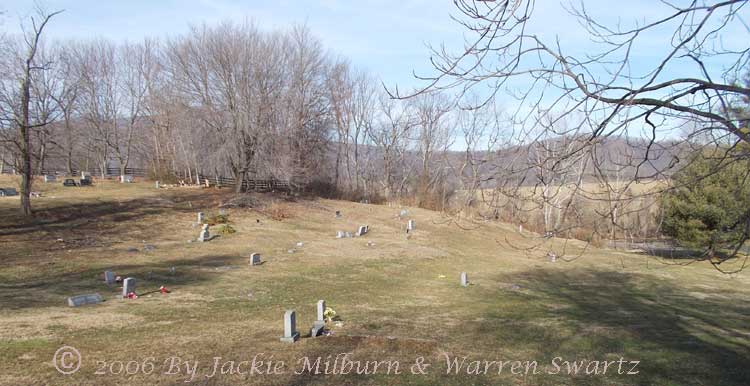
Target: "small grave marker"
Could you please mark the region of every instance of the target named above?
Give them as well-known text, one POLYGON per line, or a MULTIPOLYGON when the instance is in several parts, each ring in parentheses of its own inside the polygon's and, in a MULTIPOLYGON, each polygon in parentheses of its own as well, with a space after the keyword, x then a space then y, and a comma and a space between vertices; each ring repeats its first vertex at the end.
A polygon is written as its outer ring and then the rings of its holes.
POLYGON ((56 182, 56 176, 54 175, 45 175, 44 177, 44 181, 45 183, 49 183, 56 182))
POLYGON ((319 300, 316 305, 317 315, 317 320, 313 324, 311 331, 311 336, 314 337, 321 335, 323 333, 325 326, 325 314, 326 304, 324 300, 319 300))
POLYGON ((104 274, 104 280, 107 285, 114 285, 116 280, 114 272, 110 271, 105 271, 104 274))
POLYGON ((136 286, 136 282, 135 278, 129 277, 123 281, 123 287, 122 294, 123 298, 127 298, 129 293, 134 293, 135 291, 136 286))
POLYGON ((197 220, 198 224, 203 224, 205 216, 203 212, 198 212, 197 216, 197 220))
POLYGON ((369 226, 367 225, 363 225, 365 226, 360 226, 356 234, 358 236, 362 236, 368 233, 369 231, 369 226))
POLYGON ((407 224, 407 232, 410 232, 415 230, 416 229, 416 225, 415 220, 411 219, 413 220, 409 220, 407 224))
POLYGON ((467 273, 465 272, 461 272, 460 277, 460 283, 462 287, 467 287, 468 285, 468 280, 467 273))
POLYGON ((205 242, 210 240, 209 225, 207 224, 203 224, 201 231, 199 235, 198 240, 200 242, 205 242))
POLYGON ((299 333, 296 329, 296 314, 294 310, 287 310, 284 315, 284 335, 280 339, 281 342, 290 343, 294 343, 299 337, 299 333))
POLYGON ((98 294, 93 294, 81 295, 70 297, 67 299, 69 307, 76 307, 80 306, 93 304, 97 304, 102 303, 103 299, 101 295, 97 293, 98 294))
POLYGON ((250 265, 252 265, 253 266, 262 264, 261 258, 261 254, 259 253, 252 253, 250 257, 250 265))
POLYGON ((132 183, 133 181, 133 176, 131 175, 121 175, 120 177, 121 183, 132 183))
POLYGON ((74 179, 65 179, 63 183, 63 186, 68 187, 73 187, 77 186, 77 184, 74 179))

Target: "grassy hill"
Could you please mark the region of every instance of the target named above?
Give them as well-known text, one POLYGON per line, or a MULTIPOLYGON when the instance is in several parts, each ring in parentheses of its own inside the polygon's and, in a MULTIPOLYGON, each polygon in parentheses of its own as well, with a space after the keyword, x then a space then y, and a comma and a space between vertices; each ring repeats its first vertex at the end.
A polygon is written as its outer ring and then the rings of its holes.
MULTIPOLYGON (((513 232, 510 226, 492 222, 465 230, 434 212, 412 208, 404 219, 398 217, 401 208, 324 200, 288 199, 278 196, 247 196, 252 208, 229 207, 224 210, 236 232, 205 243, 187 242, 197 237, 196 212, 203 211, 209 219, 236 196, 224 189, 155 189, 150 182, 123 185, 104 181, 90 188, 70 188, 38 182, 35 187, 43 196, 33 200, 38 219, 28 223, 17 217, 17 197, 0 199, 0 385, 50 384, 119 385, 123 384, 278 385, 312 384, 573 385, 750 385, 750 289, 748 272, 725 276, 703 263, 685 264, 615 251, 590 249, 572 261, 549 262, 541 252, 530 253, 507 245, 528 246, 533 242, 513 232), (387 374, 385 363, 370 375, 343 374, 298 374, 307 359, 330 361, 329 373, 337 356, 346 352, 351 361, 391 361, 391 371, 398 360, 400 374, 387 374), (317 299, 325 299, 341 319, 329 325, 331 336, 309 338, 317 299), (61 375, 51 363, 56 351, 64 345, 75 347, 82 356, 81 368, 73 375, 61 375), (121 299, 119 286, 107 287, 100 278, 104 269, 137 279, 138 300, 121 299), (293 344, 281 343, 284 310, 295 309, 301 340, 293 344), (98 292, 107 300, 99 305, 71 308, 65 303, 68 296, 98 292), (278 374, 250 374, 253 359, 284 363, 278 374), (335 239, 336 230, 353 231, 367 223, 371 233, 359 238, 335 239), (251 252, 260 252, 266 262, 258 267, 247 264, 251 252), (461 371, 448 373, 448 360, 465 358, 461 371), (417 230, 407 239, 404 227, 408 218, 416 220, 417 230), (460 287, 459 274, 466 271, 472 286, 460 287), (432 366, 420 370, 413 367, 420 356, 432 366), (195 376, 188 375, 185 361, 196 367, 195 376), (215 357, 219 357, 219 372, 212 376, 215 357), (163 285, 171 291, 168 295, 155 292, 163 285)), ((14 184, 10 176, 0 176, 0 187, 14 184)), ((570 242, 567 249, 573 253, 582 245, 570 242)))

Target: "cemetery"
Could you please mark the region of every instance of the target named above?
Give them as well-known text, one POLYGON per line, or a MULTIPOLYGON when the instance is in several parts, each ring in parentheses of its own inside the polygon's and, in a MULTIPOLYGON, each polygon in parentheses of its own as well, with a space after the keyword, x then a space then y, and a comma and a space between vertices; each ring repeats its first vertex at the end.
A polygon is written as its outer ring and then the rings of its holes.
MULTIPOLYGON (((294 367, 296 360, 348 353, 352 361, 412 361, 421 355, 433 362, 436 370, 424 376, 372 374, 366 379, 379 384, 422 383, 426 384, 507 383, 517 378, 510 372, 490 372, 469 378, 446 375, 440 353, 486 360, 538 360, 541 366, 555 357, 576 358, 584 353, 606 358, 614 351, 642 363, 641 380, 659 381, 655 374, 671 374, 678 384, 701 372, 703 379, 722 379, 725 385, 741 385, 745 376, 731 355, 747 342, 750 287, 747 276, 737 275, 730 282, 716 281, 718 273, 705 266, 657 264, 642 255, 597 248, 570 262, 525 254, 523 250, 498 246, 498 234, 518 244, 528 242, 510 225, 495 223, 468 232, 441 222, 439 213, 417 208, 404 209, 303 197, 291 202, 273 194, 255 196, 256 208, 218 208, 236 195, 229 190, 212 188, 179 190, 155 189, 153 182, 101 181, 88 190, 70 190, 61 184, 37 184, 43 196, 34 199, 41 223, 29 223, 17 216, 16 203, 1 200, 0 258, 0 370, 8 384, 24 384, 31 378, 19 369, 32 365, 32 357, 48 361, 62 342, 70 342, 88 357, 127 362, 130 358, 188 356, 209 364, 214 356, 248 361, 261 352, 294 367), (217 217, 238 231, 212 239, 217 217), (268 217, 262 208, 270 204, 285 212, 283 221, 268 217), (685 361, 663 362, 663 355, 679 356, 685 361), (331 236, 338 232, 350 236, 339 240, 331 236), (210 242, 184 242, 199 239, 210 242)), ((291 371, 282 374, 224 379, 253 384, 285 384, 300 381, 299 375, 291 371)), ((130 383, 182 382, 190 378, 154 374, 128 377, 130 383)), ((628 384, 628 375, 608 373, 591 384, 628 384)), ((35 378, 55 383, 59 375, 52 366, 37 367, 35 378)), ((66 381, 85 383, 85 374, 97 371, 94 361, 84 361, 80 375, 71 375, 66 381)), ((527 376, 536 384, 552 384, 561 378, 544 373, 527 376)), ((354 378, 327 378, 323 375, 307 374, 313 382, 346 383, 354 378)), ((561 240, 570 249, 583 250, 584 244, 561 240)), ((13 185, 12 176, 1 175, 0 186, 13 185)))
POLYGON ((750 126, 750 0, 653 1, 577 0, 570 1, 500 0, 256 1, 218 0, 148 1, 14 0, 0 2, 0 386, 53 385, 225 385, 294 386, 298 385, 750 386, 750 126))

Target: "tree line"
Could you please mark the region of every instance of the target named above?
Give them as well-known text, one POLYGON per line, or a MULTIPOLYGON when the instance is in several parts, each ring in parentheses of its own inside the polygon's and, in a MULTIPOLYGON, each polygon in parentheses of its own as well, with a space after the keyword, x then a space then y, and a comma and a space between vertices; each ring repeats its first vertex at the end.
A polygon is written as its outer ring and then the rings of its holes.
MULTIPOLYGON (((28 20, 25 36, 0 36, 0 167, 8 165, 25 177, 21 187, 22 198, 29 195, 33 178, 51 165, 68 170, 105 170, 116 165, 123 175, 128 166, 146 167, 155 179, 168 180, 178 174, 191 176, 203 174, 232 176, 239 190, 246 179, 273 178, 287 181, 299 188, 314 188, 329 194, 369 200, 411 196, 424 203, 440 192, 444 197, 450 166, 441 157, 455 142, 460 120, 473 148, 484 142, 473 113, 460 113, 452 98, 444 93, 431 93, 406 101, 391 99, 375 76, 357 68, 347 59, 329 52, 305 25, 267 32, 250 22, 192 26, 186 33, 160 39, 148 38, 138 42, 115 42, 100 38, 85 40, 45 40, 44 26, 65 14, 39 12, 28 20)), ((22 200, 23 213, 31 214, 29 200, 22 200)))

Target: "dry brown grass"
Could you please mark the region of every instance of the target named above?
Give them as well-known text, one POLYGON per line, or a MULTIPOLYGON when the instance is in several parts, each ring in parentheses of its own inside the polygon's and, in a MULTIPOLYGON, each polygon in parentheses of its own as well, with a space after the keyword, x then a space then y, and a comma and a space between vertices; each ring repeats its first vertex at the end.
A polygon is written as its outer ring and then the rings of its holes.
MULTIPOLYGON (((286 197, 258 196, 266 207, 277 205, 282 216, 256 208, 225 208, 237 233, 205 243, 187 243, 198 236, 195 212, 215 213, 235 195, 224 189, 154 189, 150 182, 125 185, 103 182, 91 188, 69 189, 56 185, 37 184, 44 197, 32 200, 39 217, 32 223, 18 218, 15 199, 0 199, 0 385, 77 384, 103 385, 184 384, 185 376, 154 374, 96 376, 97 360, 112 362, 176 356, 200 361, 203 372, 215 356, 240 361, 262 352, 291 364, 303 356, 334 355, 345 351, 362 360, 400 359, 406 367, 423 355, 438 369, 423 376, 310 376, 287 373, 277 376, 221 376, 207 380, 202 373, 194 384, 465 384, 599 385, 676 384, 748 385, 749 275, 722 276, 706 264, 676 265, 644 256, 596 249, 573 261, 549 263, 541 252, 526 253, 507 245, 528 246, 534 241, 514 232, 512 226, 494 222, 451 223, 438 213, 410 207, 408 218, 398 219, 400 208, 326 200, 287 201, 286 197), (521 377, 510 374, 479 376, 449 376, 439 370, 442 352, 482 359, 537 360, 544 364, 556 355, 574 359, 629 357, 643 362, 641 375, 594 377, 540 374, 521 377), (322 298, 341 315, 343 326, 331 326, 333 337, 313 339, 305 337, 315 317, 314 304, 322 298), (84 358, 79 374, 64 377, 50 363, 57 348, 66 344, 79 348, 84 358), (138 279, 139 300, 119 300, 117 287, 109 288, 99 280, 104 269, 138 279), (296 309, 303 339, 291 346, 279 343, 284 309, 296 309), (108 300, 100 305, 73 309, 66 306, 66 296, 99 291, 108 300), (361 238, 335 239, 336 230, 355 231, 359 225, 370 225, 371 233, 361 238), (267 263, 250 268, 247 258, 251 252, 260 252, 267 263), (409 217, 417 221, 417 230, 407 240, 403 227, 409 217), (457 285, 460 271, 468 272, 472 285, 466 289, 457 285), (163 284, 173 292, 166 295, 151 293, 163 284), (157 247, 145 252, 145 243, 157 247)), ((571 253, 581 249, 584 243, 568 242, 571 253)), ((546 247, 561 248, 565 240, 554 239, 546 247)), ((8 176, 0 176, 0 186, 9 183, 8 176)))

